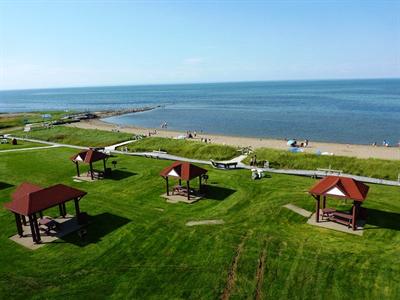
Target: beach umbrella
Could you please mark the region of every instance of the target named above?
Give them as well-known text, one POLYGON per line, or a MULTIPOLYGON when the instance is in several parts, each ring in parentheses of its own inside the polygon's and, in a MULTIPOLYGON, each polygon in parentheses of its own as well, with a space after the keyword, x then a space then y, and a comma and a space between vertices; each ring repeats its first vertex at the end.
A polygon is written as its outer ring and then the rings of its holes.
POLYGON ((288 146, 291 146, 297 141, 293 140, 289 140, 287 143, 288 146))

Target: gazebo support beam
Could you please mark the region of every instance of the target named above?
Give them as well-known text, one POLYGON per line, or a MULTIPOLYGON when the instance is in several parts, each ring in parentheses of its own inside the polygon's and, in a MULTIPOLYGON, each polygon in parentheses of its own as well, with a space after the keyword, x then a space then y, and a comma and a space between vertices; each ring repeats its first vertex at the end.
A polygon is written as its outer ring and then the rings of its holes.
POLYGON ((76 161, 75 161, 77 173, 77 177, 80 177, 79 163, 76 161))
POLYGON ((190 184, 188 179, 187 184, 187 199, 190 200, 190 184))
POLYGON ((320 206, 320 196, 319 194, 316 198, 316 220, 317 224, 319 222, 320 206))
POLYGON ((91 180, 94 180, 93 173, 93 167, 92 163, 89 164, 90 168, 91 180))
POLYGON ((166 193, 168 197, 169 195, 169 184, 168 177, 169 176, 165 177, 166 183, 166 193))
POLYGON ((29 223, 31 231, 32 237, 34 243, 37 243, 37 239, 36 234, 35 227, 34 227, 32 215, 29 215, 28 217, 29 219, 29 223))
POLYGON ((353 231, 356 230, 356 222, 358 207, 358 202, 354 201, 353 203, 352 212, 352 227, 353 231))
POLYGON ((14 212, 16 222, 17 230, 18 233, 20 237, 23 237, 23 229, 21 220, 21 216, 19 214, 15 213, 14 212))
POLYGON ((76 217, 79 225, 81 223, 80 220, 80 214, 79 199, 77 198, 75 199, 74 200, 75 209, 76 213, 76 217))
POLYGON ((199 192, 202 192, 202 183, 201 176, 199 176, 199 192))
POLYGON ((106 161, 107 160, 103 159, 104 173, 105 175, 106 171, 106 161))
POLYGON ((27 224, 26 217, 23 215, 21 215, 22 224, 25 226, 27 226, 27 224))
POLYGON ((41 241, 41 239, 39 227, 36 214, 33 214, 33 217, 34 227, 36 231, 36 241, 37 239, 36 243, 40 243, 41 241))
POLYGON ((322 207, 323 209, 326 208, 326 197, 324 194, 323 199, 323 203, 322 207))

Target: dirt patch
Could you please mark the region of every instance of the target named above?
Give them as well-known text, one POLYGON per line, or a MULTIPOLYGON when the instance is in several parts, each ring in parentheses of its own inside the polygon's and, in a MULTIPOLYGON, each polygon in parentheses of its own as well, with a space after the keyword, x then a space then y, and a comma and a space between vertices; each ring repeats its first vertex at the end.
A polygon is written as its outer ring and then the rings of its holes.
POLYGON ((233 258, 230 269, 228 275, 227 282, 223 292, 220 298, 222 300, 228 300, 234 287, 236 279, 236 274, 238 263, 246 241, 250 235, 250 233, 249 233, 243 237, 241 241, 236 250, 236 252, 233 258))
POLYGON ((264 246, 259 258, 258 263, 258 265, 256 275, 256 289, 254 298, 257 300, 263 299, 262 294, 262 286, 264 277, 265 267, 265 262, 266 254, 265 243, 264 246))

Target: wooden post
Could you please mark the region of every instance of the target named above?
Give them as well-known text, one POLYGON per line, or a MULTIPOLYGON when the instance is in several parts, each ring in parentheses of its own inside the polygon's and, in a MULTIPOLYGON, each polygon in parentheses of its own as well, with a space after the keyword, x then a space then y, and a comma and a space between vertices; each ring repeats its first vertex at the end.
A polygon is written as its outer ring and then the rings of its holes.
POLYGON ((202 190, 202 187, 201 174, 199 177, 199 192, 203 191, 202 190))
POLYGON ((75 165, 76 163, 77 177, 81 177, 80 176, 79 164, 76 160, 75 165))
POLYGON ((23 215, 21 215, 22 222, 24 226, 27 226, 26 217, 23 215))
POLYGON ((65 202, 63 204, 62 202, 63 214, 62 216, 65 218, 66 214, 67 214, 65 202))
POLYGON ((182 186, 182 180, 180 178, 179 180, 178 183, 179 181, 179 186, 182 186))
POLYGON ((104 173, 105 175, 106 171, 106 163, 105 159, 103 159, 104 173))
POLYGON ((169 196, 169 186, 168 177, 169 176, 165 177, 166 181, 166 188, 167 196, 169 196))
POLYGON ((326 208, 326 197, 324 194, 323 199, 323 206, 322 207, 323 209, 326 208))
POLYGON ((60 216, 63 216, 63 209, 62 204, 59 204, 59 212, 60 216))
POLYGON ((320 204, 320 195, 318 195, 316 199, 316 221, 318 224, 319 220, 320 204))
POLYGON ((189 179, 187 182, 187 199, 190 200, 190 188, 189 179))
POLYGON ((80 211, 79 204, 79 200, 80 199, 76 198, 74 200, 76 215, 76 217, 79 225, 81 223, 80 220, 80 211))
POLYGON ((33 214, 33 219, 34 225, 36 232, 36 243, 40 243, 41 241, 41 239, 39 227, 37 220, 37 218, 36 214, 33 214))
POLYGON ((356 220, 357 212, 356 214, 357 206, 357 202, 355 201, 353 202, 352 215, 352 228, 354 232, 356 229, 356 220))
POLYGON ((39 214, 39 215, 42 220, 43 216, 43 211, 40 211, 39 214))
POLYGON ((21 216, 19 214, 15 213, 14 212, 16 222, 17 230, 18 233, 21 238, 23 235, 23 230, 21 220, 21 216))
POLYGON ((91 180, 94 180, 93 173, 93 168, 92 163, 89 164, 90 166, 91 180))
POLYGON ((35 229, 33 222, 33 220, 32 215, 29 215, 28 218, 29 218, 29 222, 32 236, 33 242, 36 243, 37 241, 35 229))

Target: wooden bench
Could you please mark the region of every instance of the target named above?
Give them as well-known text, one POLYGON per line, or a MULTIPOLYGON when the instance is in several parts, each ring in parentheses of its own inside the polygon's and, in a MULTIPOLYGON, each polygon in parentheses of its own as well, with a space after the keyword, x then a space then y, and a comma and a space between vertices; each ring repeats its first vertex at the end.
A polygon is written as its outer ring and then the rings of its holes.
POLYGON ((350 227, 352 223, 353 217, 351 214, 340 212, 333 212, 331 216, 327 218, 331 221, 333 221, 347 226, 350 227))

